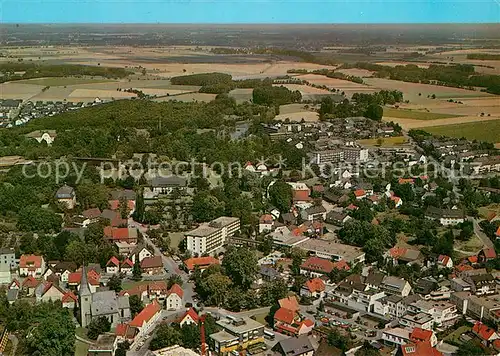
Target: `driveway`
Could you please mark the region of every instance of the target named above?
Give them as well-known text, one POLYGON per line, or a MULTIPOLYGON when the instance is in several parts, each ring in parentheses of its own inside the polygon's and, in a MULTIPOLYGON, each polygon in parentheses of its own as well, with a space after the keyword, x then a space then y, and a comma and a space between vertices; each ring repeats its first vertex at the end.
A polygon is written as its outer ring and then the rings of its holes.
POLYGON ((489 248, 494 248, 494 244, 488 236, 484 233, 479 225, 479 219, 473 218, 472 218, 474 230, 474 232, 479 238, 482 241, 483 245, 489 248))

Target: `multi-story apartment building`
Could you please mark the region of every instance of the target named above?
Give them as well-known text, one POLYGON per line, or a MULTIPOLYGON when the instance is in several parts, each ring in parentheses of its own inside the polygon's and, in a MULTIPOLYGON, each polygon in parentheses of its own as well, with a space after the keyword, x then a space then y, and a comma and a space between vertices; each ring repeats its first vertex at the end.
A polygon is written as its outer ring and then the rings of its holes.
POLYGON ((312 163, 320 165, 333 163, 348 162, 363 162, 368 160, 368 150, 354 147, 342 147, 340 148, 332 149, 328 150, 316 151, 312 152, 312 163))
POLYGON ((184 233, 187 241, 187 248, 191 253, 200 255, 206 253, 211 253, 220 248, 226 243, 226 240, 240 230, 240 219, 232 217, 220 217, 208 223, 204 223, 194 230, 184 233))
POLYGON ((438 301, 418 300, 408 306, 408 311, 412 313, 425 313, 431 315, 434 323, 438 326, 447 326, 454 323, 458 317, 456 305, 445 301, 438 301))
POLYGON ((214 341, 214 350, 216 355, 228 355, 232 352, 238 350, 245 350, 250 346, 257 343, 264 343, 264 325, 250 318, 235 318, 228 321, 223 319, 218 321, 217 324, 223 329, 220 331, 209 336, 214 341))
POLYGON ((14 269, 16 265, 15 260, 15 252, 13 248, 0 248, 0 271, 12 269, 14 269))

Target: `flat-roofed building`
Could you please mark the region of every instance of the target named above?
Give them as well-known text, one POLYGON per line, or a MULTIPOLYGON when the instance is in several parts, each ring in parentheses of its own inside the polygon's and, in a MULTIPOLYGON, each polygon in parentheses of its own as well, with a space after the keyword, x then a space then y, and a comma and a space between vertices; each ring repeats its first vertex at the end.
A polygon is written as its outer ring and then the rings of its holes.
POLYGON ((404 326, 410 328, 418 328, 426 330, 432 330, 432 325, 433 327, 434 320, 432 316, 426 313, 421 312, 416 314, 405 314, 400 318, 399 323, 404 326))
POLYGON ((297 247, 298 247, 312 253, 321 258, 338 260, 344 260, 349 263, 355 263, 364 262, 365 258, 365 254, 360 248, 353 246, 322 239, 308 239, 298 244, 297 247))
POLYGON ((233 217, 220 217, 208 223, 201 224, 198 228, 185 233, 185 235, 187 242, 187 250, 194 254, 212 253, 226 244, 226 240, 240 230, 240 219, 233 217))
POLYGON ((216 355, 226 355, 233 351, 240 350, 246 350, 251 345, 259 343, 264 343, 264 325, 252 319, 244 317, 245 318, 236 318, 228 321, 224 319, 217 321, 217 324, 224 329, 209 336, 214 342, 214 350, 216 355))

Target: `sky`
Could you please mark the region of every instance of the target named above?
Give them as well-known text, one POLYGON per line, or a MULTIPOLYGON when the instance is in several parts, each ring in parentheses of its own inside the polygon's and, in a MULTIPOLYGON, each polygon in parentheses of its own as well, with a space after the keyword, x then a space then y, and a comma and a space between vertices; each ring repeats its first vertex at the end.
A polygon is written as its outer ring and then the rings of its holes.
POLYGON ((129 0, 0 0, 0 23, 500 23, 500 0, 462 0, 456 1, 442 0, 305 0, 129 0))

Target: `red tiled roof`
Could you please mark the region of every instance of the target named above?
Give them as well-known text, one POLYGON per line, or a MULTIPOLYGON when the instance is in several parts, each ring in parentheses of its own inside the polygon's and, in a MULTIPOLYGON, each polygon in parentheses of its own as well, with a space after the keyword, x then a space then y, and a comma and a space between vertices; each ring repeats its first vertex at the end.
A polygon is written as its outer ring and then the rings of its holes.
POLYGON ((312 198, 309 197, 309 190, 292 190, 292 197, 293 201, 308 201, 312 198))
POLYGON ((274 315, 274 319, 288 324, 293 324, 295 316, 295 311, 281 307, 281 308, 276 311, 274 315))
POLYGON ((311 293, 324 291, 325 289, 325 285, 323 281, 319 278, 314 278, 305 282, 305 285, 307 288, 311 293))
POLYGON ((167 293, 168 289, 166 281, 152 281, 147 284, 149 292, 150 291, 158 291, 167 293))
POLYGON ((104 232, 105 236, 114 240, 127 240, 129 237, 129 228, 125 227, 120 228, 118 227, 114 227, 108 226, 104 228, 104 232))
POLYGON ((333 263, 333 267, 336 269, 349 271, 350 269, 350 267, 348 263, 344 260, 340 260, 338 261, 333 263))
MULTIPOLYGON (((97 272, 93 270, 89 270, 87 273, 87 279, 89 284, 92 285, 98 286, 100 283, 100 276, 97 272)), ((82 273, 81 268, 79 271, 73 272, 68 275, 68 283, 71 284, 75 284, 79 285, 81 281, 81 275, 82 273)))
POLYGON ((356 210, 359 208, 355 205, 353 204, 351 204, 345 208, 348 210, 356 210))
MULTIPOLYGON (((118 210, 119 208, 120 201, 118 200, 110 200, 108 201, 109 205, 109 209, 112 210, 118 210)), ((127 202, 127 206, 129 210, 133 210, 135 207, 135 201, 133 200, 128 200, 127 202)))
POLYGON ((297 298, 294 296, 289 296, 289 297, 281 299, 278 302, 280 306, 280 307, 288 309, 294 311, 298 311, 299 309, 299 304, 297 298))
POLYGON ((398 180, 398 184, 414 184, 414 179, 412 178, 399 178, 398 180))
POLYGON ((425 330, 417 327, 415 328, 414 328, 410 335, 410 339, 413 341, 430 341, 433 334, 434 333, 430 330, 425 330))
POLYGON ((20 268, 41 268, 42 264, 42 258, 41 256, 30 254, 32 255, 21 255, 19 265, 20 268))
POLYGON ((274 220, 273 221, 273 216, 270 214, 263 214, 259 219, 259 223, 262 224, 272 224, 274 220))
POLYGON ((31 276, 26 277, 22 283, 22 287, 25 288, 35 288, 40 282, 40 281, 31 276))
POLYGON ((496 253, 494 248, 486 248, 482 250, 484 254, 485 257, 489 259, 493 259, 496 258, 496 253))
POLYGON ((390 200, 395 202, 396 204, 400 202, 398 201, 401 201, 401 198, 396 196, 392 196, 391 195, 390 200))
POLYGON ((9 289, 12 288, 13 284, 17 286, 19 289, 20 285, 20 284, 18 280, 17 279, 13 279, 9 285, 9 289))
POLYGON ((412 343, 406 344, 401 346, 402 355, 405 356, 443 356, 443 353, 442 353, 431 346, 430 342, 419 342, 417 343, 412 343))
POLYGON ((121 267, 124 268, 128 267, 133 268, 133 264, 134 265, 132 261, 131 260, 127 258, 128 259, 126 259, 122 262, 121 267))
POLYGON ((471 263, 474 264, 478 262, 478 257, 474 255, 475 256, 470 256, 466 259, 471 263))
POLYGON ((441 264, 446 265, 450 259, 450 257, 446 255, 439 255, 438 258, 438 262, 441 264))
POLYGON ((497 351, 500 350, 500 339, 497 339, 493 341, 493 346, 497 351))
POLYGON ((158 268, 163 267, 163 264, 161 256, 150 256, 152 257, 147 257, 142 260, 141 263, 141 268, 143 269, 154 268, 158 268))
POLYGON ((407 248, 397 247, 395 246, 389 250, 390 255, 394 258, 398 258, 405 255, 407 252, 407 248))
POLYGON ((500 237, 500 226, 499 226, 497 231, 496 232, 496 236, 500 237))
POLYGON ((308 319, 304 319, 301 323, 303 325, 307 327, 311 327, 314 326, 314 322, 312 320, 308 319))
POLYGON ((145 322, 147 322, 153 318, 157 313, 161 311, 161 307, 157 302, 155 299, 153 302, 149 304, 138 314, 136 316, 130 323, 130 326, 137 327, 142 327, 145 322))
POLYGON ((115 335, 118 336, 124 337, 126 335, 129 325, 124 323, 121 323, 117 325, 115 331, 115 335))
POLYGON ((325 188, 323 185, 317 184, 318 185, 314 185, 312 188, 313 191, 321 193, 324 192, 325 188))
POLYGON ((183 293, 184 293, 182 289, 178 284, 174 284, 170 289, 167 294, 170 295, 174 293, 178 295, 181 298, 183 298, 183 293))
POLYGON ((195 266, 197 265, 201 267, 206 267, 212 265, 221 263, 219 261, 219 260, 211 256, 206 256, 208 257, 201 257, 195 258, 197 257, 190 258, 184 261, 185 266, 186 265, 187 269, 191 271, 194 270, 195 266))
POLYGON ((106 266, 108 266, 112 265, 118 267, 120 266, 120 263, 118 259, 114 256, 112 256, 107 263, 106 266))
POLYGON ((313 257, 309 257, 306 261, 304 261, 300 267, 307 270, 315 271, 327 274, 331 272, 333 270, 334 266, 333 262, 329 260, 323 259, 315 256, 311 256, 313 257))
POLYGON ((199 318, 198 314, 196 312, 193 308, 189 308, 183 316, 179 319, 179 324, 183 320, 188 316, 197 324, 198 324, 199 318))
POLYGON ((287 324, 281 324, 277 326, 277 329, 280 330, 286 331, 294 334, 298 332, 297 328, 289 325, 287 324))
POLYGON ((354 191, 354 195, 357 197, 361 197, 365 195, 366 195, 366 194, 365 190, 361 189, 356 190, 354 191))
POLYGON ((474 325, 472 329, 473 332, 479 337, 483 340, 490 340, 491 337, 496 333, 495 329, 491 328, 488 326, 478 321, 474 325))
POLYGON ((62 298, 62 303, 70 302, 72 301, 77 302, 77 298, 75 294, 73 292, 69 291, 67 292, 66 292, 62 298))
POLYGON ((82 212, 82 214, 85 218, 94 219, 100 217, 101 213, 100 209, 98 208, 90 208, 92 209, 88 209, 82 212))
POLYGON ((467 265, 462 264, 458 265, 454 268, 459 272, 463 272, 467 270, 471 270, 475 269, 473 267, 468 265, 467 265))

